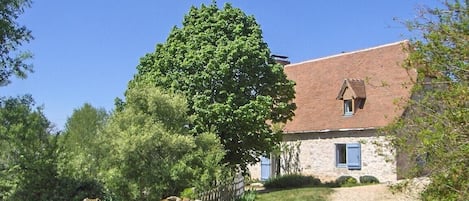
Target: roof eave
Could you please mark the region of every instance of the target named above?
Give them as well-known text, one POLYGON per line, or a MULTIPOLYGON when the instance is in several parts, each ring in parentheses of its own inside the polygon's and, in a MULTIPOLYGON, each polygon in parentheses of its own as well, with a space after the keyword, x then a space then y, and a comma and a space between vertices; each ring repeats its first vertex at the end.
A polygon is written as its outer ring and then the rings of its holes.
POLYGON ((374 130, 379 129, 376 127, 366 127, 362 128, 349 128, 331 129, 313 130, 292 131, 284 131, 284 134, 294 134, 311 133, 322 133, 335 132, 339 132, 356 131, 374 130))

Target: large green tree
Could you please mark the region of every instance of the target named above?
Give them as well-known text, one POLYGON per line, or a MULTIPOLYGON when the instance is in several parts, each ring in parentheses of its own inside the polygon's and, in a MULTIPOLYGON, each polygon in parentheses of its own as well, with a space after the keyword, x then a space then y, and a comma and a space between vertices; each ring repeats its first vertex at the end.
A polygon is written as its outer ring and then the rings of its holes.
POLYGON ((129 84, 129 89, 148 84, 161 87, 182 93, 187 97, 190 108, 188 113, 195 116, 195 123, 189 126, 197 133, 213 131, 219 136, 226 151, 225 161, 235 168, 238 164, 244 169, 247 164, 257 161, 260 155, 268 153, 279 143, 281 136, 278 132, 272 132, 271 123, 285 122, 294 115, 295 104, 291 102, 294 97, 294 82, 287 79, 282 66, 275 63, 267 44, 263 41, 261 29, 253 16, 247 16, 243 11, 228 4, 221 9, 214 3, 208 6, 203 5, 199 8, 192 7, 189 12, 184 18, 181 28, 173 28, 165 43, 158 44, 155 51, 144 56, 137 67, 138 72, 129 84))
POLYGON ((10 98, 0 98, 0 200, 14 201, 33 200, 82 200, 86 197, 100 196, 104 195, 103 188, 98 182, 91 180, 76 179, 65 176, 60 176, 57 171, 58 155, 58 149, 57 144, 58 136, 51 132, 52 127, 44 115, 41 107, 35 107, 35 103, 31 96, 27 95, 25 96, 10 98))
POLYGON ((51 189, 54 189, 56 172, 55 169, 54 153, 55 147, 50 134, 50 124, 42 112, 42 108, 34 108, 34 102, 30 95, 14 98, 0 98, 0 200, 44 200, 52 195, 51 189))
POLYGON ((191 120, 187 114, 188 107, 184 97, 171 93, 167 93, 155 87, 150 86, 139 88, 134 88, 127 91, 126 98, 126 105, 120 111, 116 111, 110 118, 100 138, 101 148, 110 154, 103 161, 101 177, 109 189, 122 200, 159 200, 164 197, 172 195, 178 195, 184 188, 193 187, 204 190, 212 181, 216 181, 221 170, 219 163, 223 157, 222 147, 216 135, 208 132, 195 136, 191 135, 187 127, 191 120))
POLYGON ((98 136, 98 131, 105 125, 108 115, 104 108, 99 109, 94 107, 90 104, 86 103, 81 107, 74 110, 72 116, 68 118, 63 135, 60 136, 60 155, 59 166, 61 174, 70 177, 83 180, 97 178, 99 163, 106 153, 101 153, 99 147, 100 145, 97 140, 98 136))
POLYGON ((387 131, 391 131, 398 137, 393 141, 399 150, 409 154, 411 160, 416 160, 415 169, 410 176, 418 176, 424 174, 429 175, 432 181, 421 197, 425 200, 466 200, 469 196, 469 173, 468 169, 469 163, 469 88, 468 84, 469 78, 469 10, 468 5, 469 1, 447 0, 441 8, 428 8, 422 11, 421 18, 407 23, 410 29, 420 34, 411 43, 410 55, 406 67, 417 68, 419 75, 415 86, 413 98, 409 103, 404 117, 391 126, 387 131))
POLYGON ((25 62, 25 60, 30 58, 33 56, 28 52, 23 52, 18 49, 24 42, 28 42, 33 39, 31 31, 17 22, 18 17, 24 12, 24 9, 30 6, 31 2, 30 0, 0 0, 0 86, 10 84, 10 77, 14 75, 20 78, 25 78, 28 72, 32 72, 32 65, 25 62))

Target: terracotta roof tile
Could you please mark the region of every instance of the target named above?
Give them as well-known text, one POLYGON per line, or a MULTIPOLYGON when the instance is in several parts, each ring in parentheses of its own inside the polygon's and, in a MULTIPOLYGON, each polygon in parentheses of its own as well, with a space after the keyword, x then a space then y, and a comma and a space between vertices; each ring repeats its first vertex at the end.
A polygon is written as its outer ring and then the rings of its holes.
POLYGON ((377 47, 318 59, 289 65, 284 68, 288 78, 295 81, 296 97, 294 101, 297 105, 294 119, 285 125, 284 131, 288 133, 327 130, 373 128, 385 126, 390 123, 393 119, 402 115, 403 109, 396 106, 395 101, 401 98, 408 99, 410 95, 412 86, 411 81, 417 76, 415 70, 408 71, 400 66, 408 55, 403 49, 403 45, 407 45, 407 41, 403 41, 377 47), (357 109, 353 116, 343 116, 343 101, 336 98, 344 83, 344 79, 357 97, 367 96, 362 109, 357 109))

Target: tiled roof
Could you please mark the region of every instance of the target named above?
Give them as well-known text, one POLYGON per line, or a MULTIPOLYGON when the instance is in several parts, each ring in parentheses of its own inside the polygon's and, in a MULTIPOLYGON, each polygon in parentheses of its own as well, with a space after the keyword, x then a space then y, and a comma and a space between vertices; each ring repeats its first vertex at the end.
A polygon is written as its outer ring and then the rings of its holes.
POLYGON ((287 123, 284 128, 285 133, 308 132, 335 130, 351 130, 377 128, 385 126, 390 123, 393 119, 402 115, 403 109, 396 105, 396 100, 409 98, 411 94, 412 82, 416 77, 416 70, 405 70, 401 66, 408 54, 403 49, 408 43, 404 41, 399 42, 376 47, 298 63, 285 66, 285 72, 288 78, 296 82, 296 95, 295 102, 297 106, 293 120, 287 123), (344 84, 353 89, 354 95, 360 98, 367 97, 362 109, 357 109, 353 116, 343 116, 344 111, 343 101, 337 99, 344 84))

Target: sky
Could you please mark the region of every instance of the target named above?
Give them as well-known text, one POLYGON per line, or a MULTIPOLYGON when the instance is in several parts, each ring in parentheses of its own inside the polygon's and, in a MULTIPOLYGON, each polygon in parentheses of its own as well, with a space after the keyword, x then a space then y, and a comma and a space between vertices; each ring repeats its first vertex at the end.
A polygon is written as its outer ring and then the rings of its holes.
MULTIPOLYGON (((29 28, 35 39, 20 48, 33 52, 34 58, 30 61, 34 66, 34 72, 23 80, 13 78, 11 84, 0 88, 0 96, 16 96, 26 94, 31 94, 39 106, 43 106, 45 115, 59 130, 63 129, 68 117, 85 103, 111 111, 114 107, 114 99, 118 97, 122 98, 128 83, 136 72, 136 68, 142 56, 155 50, 156 44, 164 43, 173 26, 180 27, 184 16, 192 6, 198 7, 202 4, 211 4, 213 0, 140 0, 136 1, 126 0, 36 0, 19 19, 19 23, 29 28)), ((252 1, 242 0, 225 1, 220 0, 216 2, 220 8, 228 1, 235 7, 241 8, 246 14, 254 16, 263 31, 263 36, 273 54, 288 56, 292 63, 363 49, 412 38, 414 33, 409 33, 403 24, 395 20, 411 20, 417 17, 418 9, 424 6, 434 7, 440 4, 437 0, 347 0, 299 0, 283 1, 261 0, 252 1)))

